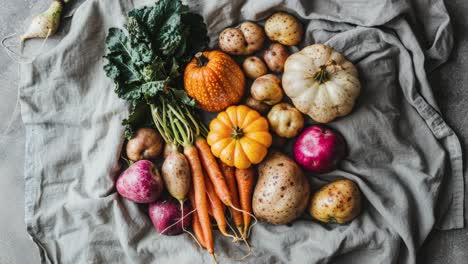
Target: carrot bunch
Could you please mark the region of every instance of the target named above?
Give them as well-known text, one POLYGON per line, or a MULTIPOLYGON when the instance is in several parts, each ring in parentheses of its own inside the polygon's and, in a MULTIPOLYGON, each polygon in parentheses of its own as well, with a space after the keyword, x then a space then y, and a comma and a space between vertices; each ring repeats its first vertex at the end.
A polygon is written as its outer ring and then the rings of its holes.
MULTIPOLYGON (((251 203, 255 173, 253 169, 236 170, 218 162, 214 156, 204 136, 207 128, 195 117, 187 106, 181 105, 160 97, 162 107, 151 106, 151 113, 156 127, 166 142, 175 146, 175 148, 181 147, 190 167, 191 177, 192 182, 188 196, 195 211, 193 218, 193 230, 198 241, 213 257, 216 263, 214 250, 213 233, 211 227, 211 217, 215 220, 219 230, 225 236, 232 238, 236 241, 241 239, 250 247, 247 242, 248 231, 252 215, 252 208, 251 203), (229 224, 226 217, 226 206, 230 211, 239 235, 229 224), (231 227, 232 234, 227 230, 231 227)), ((178 199, 183 201, 184 197, 178 199)))
POLYGON ((190 192, 189 197, 193 207, 197 209, 193 219, 193 230, 197 239, 202 246, 214 257, 213 233, 211 227, 211 216, 214 219, 221 234, 227 237, 233 238, 233 242, 242 239, 248 245, 246 240, 248 235, 249 226, 252 218, 252 207, 251 202, 254 182, 255 172, 253 168, 245 169, 241 170, 230 167, 217 160, 212 153, 206 141, 203 137, 198 137, 195 141, 194 147, 185 148, 184 153, 187 157, 192 171, 192 188, 190 192), (232 218, 239 234, 232 228, 226 215, 226 207, 228 207, 232 218), (228 232, 228 227, 230 227, 232 233, 228 232))

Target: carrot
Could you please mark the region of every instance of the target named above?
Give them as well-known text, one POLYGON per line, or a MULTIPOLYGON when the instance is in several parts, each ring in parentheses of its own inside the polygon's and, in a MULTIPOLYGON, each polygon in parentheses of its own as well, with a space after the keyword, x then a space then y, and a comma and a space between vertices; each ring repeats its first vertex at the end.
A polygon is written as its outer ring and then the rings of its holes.
POLYGON ((241 209, 246 212, 242 212, 243 216, 244 224, 244 228, 243 232, 244 238, 247 234, 247 231, 251 220, 252 208, 252 196, 254 181, 255 174, 255 170, 251 167, 247 169, 235 169, 235 175, 239 192, 239 196, 241 209))
POLYGON ((202 137, 198 137, 195 142, 195 145, 199 152, 201 161, 205 170, 206 170, 210 179, 214 186, 216 193, 223 203, 227 206, 232 206, 232 200, 231 195, 227 186, 226 180, 224 178, 213 154, 212 153, 210 148, 206 140, 202 137))
POLYGON ((195 207, 197 208, 197 215, 199 218, 201 228, 203 232, 203 237, 206 247, 208 251, 213 257, 215 260, 214 253, 213 239, 209 215, 208 213, 205 181, 204 178, 205 178, 198 154, 197 149, 192 145, 185 145, 184 148, 184 154, 189 162, 191 168, 195 207))
MULTIPOLYGON (((199 243, 205 248, 206 248, 206 244, 203 236, 203 232, 201 226, 197 213, 196 212, 193 216, 192 223, 192 228, 199 243)), ((191 189, 190 187, 189 195, 189 199, 192 206, 195 210, 195 197, 193 188, 193 184, 191 189)))
POLYGON ((207 206, 208 208, 208 212, 209 216, 213 217, 213 212, 211 204, 210 204, 208 200, 208 205, 207 206))
POLYGON ((208 199, 212 210, 213 216, 217 222, 218 228, 223 235, 229 237, 234 238, 235 240, 237 239, 235 236, 231 235, 227 232, 227 222, 225 216, 225 206, 217 195, 211 182, 208 178, 205 178, 205 183, 206 183, 208 199))
MULTIPOLYGON (((236 181, 235 176, 235 168, 229 166, 220 161, 219 160, 219 165, 222 171, 227 183, 232 199, 232 203, 234 207, 239 208, 239 198, 238 194, 236 181)), ((241 235, 243 232, 243 220, 241 212, 234 210, 231 206, 229 209, 232 217, 233 217, 234 222, 240 233, 241 235)))
POLYGON ((189 200, 192 206, 192 208, 196 209, 195 198, 193 187, 193 185, 192 185, 189 191, 189 200))
POLYGON ((197 214, 194 214, 193 218, 192 227, 196 237, 200 244, 205 248, 207 247, 205 242, 204 240, 202 228, 197 214))

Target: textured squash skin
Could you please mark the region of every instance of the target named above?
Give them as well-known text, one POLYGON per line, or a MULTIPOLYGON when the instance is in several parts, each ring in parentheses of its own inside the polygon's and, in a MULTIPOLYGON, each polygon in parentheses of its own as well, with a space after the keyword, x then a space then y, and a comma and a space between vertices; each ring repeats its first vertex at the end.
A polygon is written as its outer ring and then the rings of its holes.
POLYGON ((249 168, 253 164, 258 164, 263 160, 267 153, 268 149, 272 142, 272 137, 269 131, 268 121, 256 111, 244 105, 230 106, 223 112, 219 113, 217 117, 212 120, 210 124, 210 130, 207 137, 207 141, 211 148, 213 155, 221 159, 222 163, 241 169, 249 168), (238 130, 240 136, 234 136, 238 130))
POLYGON ((315 121, 321 123, 328 123, 338 117, 344 116, 350 113, 360 92, 361 86, 356 67, 341 54, 335 51, 329 46, 322 44, 315 44, 306 47, 300 51, 293 54, 286 60, 284 71, 282 78, 282 84, 284 91, 290 98, 297 109, 303 113, 309 116, 315 121))
POLYGON ((213 51, 207 51, 203 52, 205 65, 199 65, 197 58, 192 59, 185 69, 184 76, 184 84, 187 94, 196 101, 203 110, 210 112, 219 112, 231 105, 236 104, 240 101, 245 91, 245 76, 238 64, 228 55, 220 51, 215 50, 213 51))

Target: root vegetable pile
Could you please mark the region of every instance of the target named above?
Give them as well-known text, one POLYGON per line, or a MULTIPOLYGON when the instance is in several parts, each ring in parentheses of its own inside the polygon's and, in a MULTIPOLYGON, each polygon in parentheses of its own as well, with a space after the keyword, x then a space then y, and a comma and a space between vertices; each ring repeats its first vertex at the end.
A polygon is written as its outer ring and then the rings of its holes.
MULTIPOLYGON (((327 70, 336 68, 344 74, 354 67, 338 53, 333 53, 337 60, 317 69, 311 79, 299 74, 312 68, 298 61, 305 56, 300 52, 289 56, 288 46, 301 43, 303 31, 301 23, 293 16, 282 12, 274 14, 266 21, 265 28, 253 22, 243 22, 239 26, 226 29, 219 34, 219 46, 223 51, 206 51, 208 40, 206 27, 201 16, 193 13, 178 0, 160 0, 152 6, 129 11, 125 29, 110 28, 106 39, 107 49, 105 72, 115 83, 115 93, 129 104, 129 116, 122 122, 127 140, 122 158, 129 164, 116 181, 116 190, 125 199, 142 204, 148 204, 148 214, 157 232, 164 235, 190 234, 217 262, 214 225, 219 230, 219 234, 232 241, 236 247, 247 246, 249 256, 252 249, 248 241, 252 228, 258 219, 271 224, 286 224, 296 220, 308 210, 312 217, 322 222, 346 223, 357 217, 361 209, 361 197, 357 185, 348 180, 331 183, 315 194, 311 195, 309 181, 301 166, 317 173, 333 171, 344 157, 345 142, 343 137, 324 126, 309 127, 301 134, 304 124, 303 112, 319 121, 328 121, 348 113, 352 106, 339 113, 327 113, 323 106, 305 107, 309 101, 295 101, 295 93, 310 93, 299 86, 307 81, 323 83, 334 78, 327 70), (282 153, 269 151, 274 137, 277 148, 282 148, 286 141, 294 139, 295 160, 282 153), (218 113, 207 128, 200 118, 200 110, 218 113), (286 95, 291 96, 298 108, 286 103, 282 84, 287 86, 286 95), (246 93, 246 82, 253 82, 244 105, 237 105, 246 93), (328 193, 343 191, 343 199, 329 197, 328 193), (253 55, 246 58, 232 58, 227 53, 234 55, 253 55), (272 41, 267 49, 262 52, 265 41, 272 41), (345 197, 350 204, 340 204, 345 197), (337 207, 348 209, 338 213, 337 207), (294 76, 303 78, 294 83, 294 76), (242 69, 236 61, 243 61, 242 69), (283 71, 287 81, 279 75, 283 71), (158 168, 161 163, 161 176, 158 168)), ((333 89, 356 94, 350 85, 336 82, 333 89)))

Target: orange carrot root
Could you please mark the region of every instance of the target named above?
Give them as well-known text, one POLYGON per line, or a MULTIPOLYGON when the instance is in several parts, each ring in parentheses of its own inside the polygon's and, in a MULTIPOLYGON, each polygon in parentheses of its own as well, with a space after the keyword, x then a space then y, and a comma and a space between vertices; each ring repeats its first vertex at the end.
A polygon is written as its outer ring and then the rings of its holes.
MULTIPOLYGON (((239 198, 236 180, 235 177, 235 168, 227 165, 219 161, 219 165, 222 171, 227 183, 232 199, 232 204, 233 206, 238 208, 240 207, 239 202, 239 198)), ((243 222, 242 213, 239 212, 235 210, 231 207, 229 207, 229 209, 235 225, 242 236, 243 232, 243 227, 244 223, 243 222)))
POLYGON ((238 238, 237 237, 232 235, 227 232, 227 222, 225 216, 225 206, 217 195, 214 189, 214 187, 212 183, 208 177, 206 177, 205 180, 207 190, 207 194, 208 200, 212 210, 213 216, 217 223, 218 227, 218 228, 223 235, 229 237, 234 239, 232 240, 238 240, 238 238))
POLYGON ((242 212, 244 223, 243 235, 247 240, 249 233, 248 231, 250 223, 252 214, 252 197, 254 182, 255 175, 255 171, 252 167, 247 169, 235 169, 235 175, 236 179, 239 193, 240 208, 244 211, 242 212))
POLYGON ((199 152, 200 159, 210 179, 214 186, 215 190, 218 196, 221 200, 226 206, 230 206, 232 203, 232 198, 223 175, 214 156, 211 151, 210 147, 205 139, 201 137, 198 137, 195 142, 195 145, 199 152))
POLYGON ((197 214, 195 214, 193 218, 192 228, 199 243, 204 248, 206 248, 206 244, 204 239, 202 230, 200 222, 197 214))
POLYGON ((199 219, 207 251, 213 255, 214 253, 213 239, 210 220, 208 212, 207 204, 208 204, 206 193, 206 187, 204 178, 205 178, 199 157, 197 149, 193 146, 189 145, 184 147, 184 154, 189 162, 191 168, 195 207, 197 208, 197 215, 199 219))

